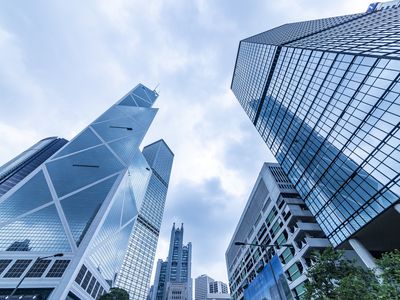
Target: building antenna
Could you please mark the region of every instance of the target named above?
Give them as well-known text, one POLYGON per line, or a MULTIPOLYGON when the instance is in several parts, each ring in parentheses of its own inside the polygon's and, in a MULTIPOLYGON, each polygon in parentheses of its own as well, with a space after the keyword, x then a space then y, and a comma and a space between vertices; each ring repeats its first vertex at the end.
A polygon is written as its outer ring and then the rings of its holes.
POLYGON ((157 91, 158 86, 159 88, 160 83, 157 83, 156 87, 152 90, 157 93, 158 95, 159 93, 159 91, 157 91))

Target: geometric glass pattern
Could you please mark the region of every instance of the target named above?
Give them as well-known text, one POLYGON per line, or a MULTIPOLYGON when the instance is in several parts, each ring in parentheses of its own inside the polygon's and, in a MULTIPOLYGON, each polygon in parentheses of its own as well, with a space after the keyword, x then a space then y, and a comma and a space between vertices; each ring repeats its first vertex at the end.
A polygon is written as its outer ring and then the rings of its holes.
POLYGON ((18 216, 28 212, 34 209, 52 201, 53 200, 42 171, 40 171, 33 177, 29 180, 19 189, 9 197, 0 202, 0 223, 8 222, 15 219, 18 216))
POLYGON ((104 144, 93 148, 54 160, 50 160, 47 164, 47 168, 53 184, 58 196, 61 197, 106 177, 117 173, 123 170, 124 166, 120 162, 104 144), (63 169, 63 172, 58 171, 63 169))
MULTIPOLYGON (((0 198, 0 250, 2 255, 14 258, 18 255, 29 258, 63 253, 66 259, 54 261, 45 277, 58 278, 59 282, 51 295, 52 299, 65 299, 72 285, 76 284, 73 274, 84 265, 87 271, 82 281, 85 285, 85 299, 92 299, 108 290, 115 280, 125 256, 132 231, 146 194, 150 177, 152 173, 151 168, 138 148, 158 109, 151 107, 158 96, 157 93, 139 84, 74 138, 6 194, 0 198), (31 252, 41 252, 36 256, 31 256, 31 252)), ((35 260, 28 277, 40 277, 45 272, 47 261, 35 260)), ((14 273, 22 273, 32 260, 27 265, 18 267, 14 273)), ((151 273, 150 268, 145 275, 149 277, 151 273)))
POLYGON ((88 128, 83 131, 73 140, 69 142, 69 146, 66 148, 59 151, 54 157, 55 158, 63 156, 69 154, 92 147, 98 145, 102 143, 100 139, 88 128))
POLYGON ((51 205, 22 217, 17 218, 12 222, 4 226, 0 227, 0 251, 36 251, 41 252, 48 251, 53 253, 62 252, 67 252, 71 250, 70 245, 66 236, 58 213, 54 204, 51 205), (14 248, 16 244, 20 244, 18 248, 14 248), (23 249, 21 249, 21 244, 23 244, 23 249))
POLYGON ((56 152, 65 145, 68 141, 64 139, 55 137, 50 137, 41 140, 2 166, 0 166, 0 196, 4 195, 8 191, 33 171, 56 152))
MULTIPOLYGON (((130 295, 130 299, 141 300, 146 298, 150 281, 150 277, 155 256, 160 228, 163 215, 168 186, 174 155, 167 145, 162 139, 144 147, 142 156, 135 156, 135 166, 140 166, 147 161, 146 165, 148 170, 145 168, 130 168, 130 172, 131 176, 137 175, 144 177, 140 172, 147 172, 150 176, 145 194, 140 190, 136 188, 134 190, 139 199, 143 198, 142 202, 136 204, 139 209, 139 214, 132 231, 127 253, 125 255, 123 263, 117 278, 116 285, 128 291, 130 295)), ((144 183, 139 183, 135 186, 140 187, 144 183)))
POLYGON ((397 2, 390 7, 366 13, 288 24, 245 39, 240 42, 231 88, 238 100, 260 134, 334 246, 341 244, 399 200, 400 190, 400 113, 400 33, 398 25, 400 21, 400 7, 397 2))
POLYGON ((137 106, 137 101, 136 103, 134 99, 133 99, 131 95, 127 95, 120 103, 120 105, 136 106, 137 106))
POLYGON ((78 246, 80 243, 84 235, 98 211, 103 201, 106 197, 111 189, 117 178, 117 175, 100 182, 78 193, 61 200, 61 205, 62 207, 73 236, 78 246))
POLYGON ((152 104, 150 104, 142 99, 142 98, 138 96, 132 95, 132 98, 134 98, 135 102, 139 105, 143 107, 148 107, 152 104))

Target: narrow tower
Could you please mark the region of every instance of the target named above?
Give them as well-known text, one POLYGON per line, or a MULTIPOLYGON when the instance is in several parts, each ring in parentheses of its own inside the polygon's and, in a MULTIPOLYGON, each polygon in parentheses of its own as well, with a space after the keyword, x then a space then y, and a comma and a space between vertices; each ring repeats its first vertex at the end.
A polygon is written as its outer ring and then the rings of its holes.
POLYGON ((117 278, 117 286, 129 291, 130 299, 140 300, 146 298, 147 294, 159 236, 159 232, 162 220, 169 181, 174 155, 168 146, 162 139, 145 147, 142 152, 151 169, 151 174, 149 182, 130 240, 127 253, 126 252, 123 264, 117 278))
POLYGON ((191 251, 192 247, 190 241, 187 245, 183 245, 183 223, 180 228, 175 228, 175 224, 174 222, 171 232, 170 246, 167 261, 158 260, 155 281, 153 287, 152 300, 168 300, 172 299, 181 300, 191 300, 192 298, 191 258, 191 251))

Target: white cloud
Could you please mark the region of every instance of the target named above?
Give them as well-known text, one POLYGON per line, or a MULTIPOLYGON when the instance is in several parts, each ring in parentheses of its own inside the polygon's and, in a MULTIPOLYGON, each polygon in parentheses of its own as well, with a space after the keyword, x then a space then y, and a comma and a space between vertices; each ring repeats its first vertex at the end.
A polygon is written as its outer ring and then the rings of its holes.
POLYGON ((37 131, 33 130, 28 129, 30 128, 22 129, 0 122, 0 135, 1 139, 0 156, 2 159, 0 165, 2 165, 6 162, 25 150, 32 145, 38 141, 41 137, 37 131))
POLYGON ((298 1, 292 0, 272 1, 238 1, 174 0, 160 1, 103 0, 91 2, 74 1, 70 2, 25 3, 0 4, 0 86, 2 90, 0 117, 0 163, 6 161, 41 138, 51 135, 57 135, 70 138, 140 81, 152 88, 160 82, 161 95, 156 104, 160 109, 143 145, 163 137, 175 153, 175 158, 165 216, 156 258, 166 258, 172 222, 193 222, 189 217, 192 213, 181 194, 185 192, 184 186, 191 187, 185 195, 189 199, 201 193, 201 207, 208 214, 194 223, 185 225, 185 240, 193 241, 193 278, 205 272, 216 279, 227 281, 224 253, 263 161, 273 159, 266 147, 229 89, 238 42, 242 38, 284 23, 353 12, 366 9, 368 1, 298 1), (212 250, 218 260, 208 259, 206 250, 209 244, 200 233, 194 235, 195 228, 212 228, 219 227, 221 237, 215 240, 212 250), (213 189, 204 186, 218 178, 218 198, 213 189), (218 220, 210 208, 216 205, 220 214, 230 218, 218 220))

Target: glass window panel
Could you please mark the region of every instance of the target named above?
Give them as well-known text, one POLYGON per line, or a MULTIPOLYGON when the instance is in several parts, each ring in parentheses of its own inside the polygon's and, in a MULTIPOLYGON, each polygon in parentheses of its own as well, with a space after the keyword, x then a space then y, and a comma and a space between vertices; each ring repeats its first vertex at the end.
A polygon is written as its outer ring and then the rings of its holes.
POLYGON ((118 105, 134 106, 138 106, 138 105, 134 98, 129 94, 128 94, 125 98, 121 100, 121 101, 118 105))
POLYGON ((9 259, 4 259, 0 260, 0 276, 1 274, 8 266, 11 262, 13 260, 9 259))
POLYGON ((28 272, 27 271, 26 277, 34 277, 38 278, 42 276, 49 264, 50 264, 51 260, 45 260, 37 259, 28 272))
POLYGON ((135 152, 139 152, 138 148, 146 132, 147 131, 141 130, 139 131, 135 131, 134 135, 109 143, 109 145, 112 149, 118 156, 119 158, 127 164, 131 164, 134 154, 135 156, 135 152))
POLYGON ((19 259, 14 263, 4 276, 6 278, 19 278, 23 273, 32 261, 33 260, 25 259, 19 259))
POLYGON ((32 251, 61 252, 66 252, 70 251, 70 246, 65 234, 57 211, 54 204, 32 213, 24 217, 15 220, 14 222, 0 228, 0 251, 32 251))
MULTIPOLYGON (((138 105, 138 106, 143 107, 151 107, 152 103, 151 105, 150 103, 146 101, 134 94, 132 94, 132 97, 138 105)), ((122 103, 119 105, 123 105, 122 103)))
POLYGON ((61 205, 73 236, 78 246, 82 240, 91 223, 112 187, 118 176, 118 174, 93 186, 61 200, 61 205))
POLYGON ((68 266, 70 262, 70 260, 56 260, 50 269, 46 276, 46 277, 55 278, 61 277, 68 266))
POLYGON ((137 125, 137 123, 131 118, 126 116, 126 117, 115 119, 109 121, 105 121, 100 123, 95 123, 91 125, 91 126, 101 138, 107 142, 126 137, 134 136, 135 132, 141 129, 144 129, 137 125))
POLYGON ((110 108, 92 123, 97 123, 101 122, 108 121, 125 117, 127 116, 122 112, 122 110, 115 106, 113 106, 110 108))
POLYGON ((132 96, 138 96, 142 98, 144 100, 148 102, 153 103, 155 99, 156 99, 158 95, 155 92, 140 84, 132 91, 132 96))
POLYGON ((87 128, 65 146, 62 150, 57 153, 54 157, 55 158, 70 154, 84 149, 98 145, 102 143, 98 137, 94 134, 90 128, 87 128))
POLYGON ((87 185, 108 176, 120 171, 125 167, 121 164, 117 159, 105 146, 100 146, 59 159, 55 161, 51 161, 46 164, 54 186, 59 197, 63 196, 87 185))
POLYGON ((15 219, 19 215, 23 214, 33 209, 52 201, 52 197, 42 171, 41 171, 36 174, 23 185, 16 191, 8 197, 3 200, 0 204, 0 218, 1 222, 6 222, 15 219))

